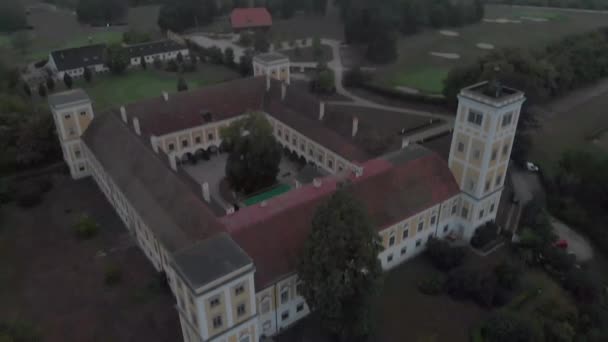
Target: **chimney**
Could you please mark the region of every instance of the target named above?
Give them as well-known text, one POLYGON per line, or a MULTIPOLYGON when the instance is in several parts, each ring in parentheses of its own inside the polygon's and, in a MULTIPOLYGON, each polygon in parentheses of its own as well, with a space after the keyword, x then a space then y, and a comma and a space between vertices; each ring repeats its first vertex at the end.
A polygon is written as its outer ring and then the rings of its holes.
POLYGON ((325 102, 320 102, 319 107, 319 121, 322 121, 324 117, 325 113, 325 102))
POLYGON ((266 75, 266 91, 270 91, 271 84, 271 80, 270 75, 266 75))
POLYGON ((122 106, 121 105, 120 110, 121 117, 124 123, 128 123, 126 110, 124 106, 122 106))
POLYGON ((173 171, 177 171, 177 161, 175 156, 174 153, 170 153, 168 156, 171 168, 173 171))
POLYGON ((402 138, 401 150, 402 149, 403 149, 409 146, 409 141, 406 137, 402 138))
POLYGON ((202 189, 203 197, 206 202, 210 203, 210 197, 209 184, 210 183, 206 182, 202 184, 202 189))
POLYGON ((133 124, 135 132, 137 135, 141 135, 141 133, 139 121, 137 117, 136 117, 134 118, 133 119, 133 124))
POLYGON ((157 137, 153 136, 150 136, 150 142, 153 149, 155 153, 157 153, 159 152, 159 148, 157 140, 157 137))
POLYGON ((165 102, 167 102, 169 100, 169 96, 168 92, 164 91, 162 91, 162 95, 165 102))
POLYGON ((358 131, 358 122, 359 122, 357 117, 353 117, 352 126, 352 137, 355 137, 358 131))
POLYGON ((322 181, 320 179, 316 178, 314 178, 313 181, 313 186, 316 188, 320 188, 322 184, 322 181))
POLYGON ((286 83, 284 82, 282 82, 281 87, 281 100, 284 101, 286 97, 287 87, 286 83))

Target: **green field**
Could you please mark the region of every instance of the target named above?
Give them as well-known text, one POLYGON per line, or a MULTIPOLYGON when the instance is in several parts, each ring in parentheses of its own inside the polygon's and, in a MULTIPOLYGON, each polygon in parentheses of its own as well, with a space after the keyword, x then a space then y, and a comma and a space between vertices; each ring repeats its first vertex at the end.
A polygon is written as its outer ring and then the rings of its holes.
POLYGON ((455 66, 467 64, 489 51, 477 47, 478 43, 492 44, 495 48, 508 47, 537 48, 571 34, 584 32, 608 25, 608 14, 594 13, 579 13, 556 10, 538 9, 529 8, 524 11, 520 8, 498 5, 487 5, 485 19, 519 19, 520 23, 498 23, 484 22, 460 28, 445 28, 457 32, 459 36, 448 36, 440 34, 437 30, 429 30, 410 36, 402 36, 398 42, 399 57, 397 62, 377 69, 375 83, 389 87, 404 86, 432 93, 441 93, 442 83, 447 71, 455 66), (460 59, 447 59, 430 55, 431 52, 454 53, 459 55, 460 59), (548 20, 543 22, 521 19, 521 17, 540 18, 548 20))
POLYGON ((270 190, 254 196, 247 199, 243 202, 247 206, 251 206, 261 202, 275 197, 283 194, 291 190, 291 186, 287 184, 280 184, 270 190))
MULTIPOLYGON (((92 84, 88 84, 83 80, 77 81, 74 87, 83 87, 92 99, 96 110, 104 109, 110 107, 134 102, 142 99, 160 96, 163 90, 170 93, 176 92, 177 84, 177 75, 161 71, 153 70, 144 71, 140 70, 131 70, 125 75, 101 75, 93 78, 92 84)), ((190 89, 201 87, 206 85, 218 83, 240 77, 237 73, 230 69, 220 66, 203 65, 199 66, 199 70, 193 73, 189 73, 183 74, 186 80, 190 89)))

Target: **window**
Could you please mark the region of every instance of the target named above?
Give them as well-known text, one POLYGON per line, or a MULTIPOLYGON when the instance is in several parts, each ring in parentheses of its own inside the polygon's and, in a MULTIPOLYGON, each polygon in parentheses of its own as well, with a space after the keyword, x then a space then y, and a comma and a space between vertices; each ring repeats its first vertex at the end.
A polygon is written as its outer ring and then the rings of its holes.
POLYGON ((214 135, 213 133, 209 133, 208 135, 208 139, 209 141, 213 141, 214 139, 214 135))
POLYGON ((509 150, 509 146, 508 143, 504 145, 502 150, 502 154, 506 156, 507 155, 509 150))
POLYGON ((249 335, 247 335, 249 334, 245 335, 241 337, 240 336, 239 342, 250 342, 251 340, 249 335))
POLYGON ((491 159, 493 161, 495 161, 497 157, 497 150, 495 149, 492 150, 491 159))
POLYGON ((461 215, 463 218, 467 218, 468 216, 468 209, 465 207, 463 207, 462 210, 461 215))
POLYGON ((472 191, 474 190, 475 186, 475 182, 472 180, 470 180, 468 186, 469 190, 472 191))
POLYGON ((212 319, 213 328, 216 329, 222 326, 223 322, 222 321, 222 316, 217 316, 212 319))
POLYGON ((484 216, 484 210, 482 209, 479 213, 479 219, 483 218, 484 216))
POLYGON ((244 293, 245 289, 244 290, 244 285, 240 285, 235 288, 235 295, 237 296, 243 293, 244 293))
POLYGON ((71 115, 69 114, 67 114, 63 117, 67 120, 69 120, 71 117, 71 115))
POLYGON ((182 143, 182 147, 188 147, 188 140, 183 140, 182 143))
POLYGON ((402 239, 404 239, 408 238, 409 234, 409 229, 407 227, 407 225, 406 225, 403 231, 402 235, 402 239))
POLYGON ((432 216, 430 222, 431 225, 434 225, 436 220, 436 216, 432 216))
POLYGON ((324 155, 320 154, 318 156, 318 161, 322 163, 323 161, 323 156, 324 155))
POLYGON ((289 311, 285 310, 287 311, 284 311, 281 315, 281 320, 283 320, 283 321, 288 319, 289 317, 289 311))
POLYGON ((84 166, 80 166, 79 169, 79 171, 82 171, 80 172, 85 171, 85 167, 84 166))
POLYGON ((481 154, 480 150, 475 150, 474 153, 474 158, 475 160, 479 160, 481 158, 481 154))
POLYGON ((406 254, 407 250, 407 249, 408 248, 404 247, 402 249, 401 247, 400 254, 401 255, 402 255, 406 254))
POLYGON ((219 295, 218 297, 212 298, 209 303, 210 303, 210 307, 213 308, 214 308, 220 305, 220 300, 219 295))
POLYGON ((387 263, 389 263, 393 261, 393 254, 389 254, 387 257, 387 263))
POLYGON ((270 299, 267 297, 265 297, 262 301, 261 308, 262 314, 266 313, 270 311, 270 299))
POLYGON ((309 156, 311 156, 311 158, 314 154, 314 152, 312 148, 309 148, 309 156))
POLYGON ((299 281, 296 285, 296 296, 301 296, 302 294, 302 283, 300 282, 299 281))
POLYGON ((174 144, 170 143, 168 146, 168 149, 171 151, 173 151, 175 148, 174 144))
POLYGON ((490 181, 487 181, 485 185, 485 190, 486 192, 489 191, 490 187, 490 181))
POLYGON ((418 228, 417 231, 420 232, 424 229, 424 221, 422 221, 418 224, 418 228))
POLYGON ((473 110, 469 110, 468 121, 469 122, 479 126, 481 126, 482 122, 483 114, 479 112, 473 110))
POLYGON ((268 320, 263 323, 263 330, 266 331, 270 330, 271 326, 271 321, 268 320))
POLYGON ((494 212, 495 208, 495 204, 493 203, 492 205, 491 203, 490 210, 491 213, 494 212))
POLYGON ((83 111, 81 112, 80 113, 81 116, 86 116, 87 112, 86 114, 86 111, 83 111))
POLYGON ((443 229, 443 232, 446 233, 447 233, 449 229, 449 225, 445 225, 443 229))
POLYGON ((80 158, 81 153, 80 150, 76 150, 74 153, 76 158, 80 158))
POLYGON ((332 169, 333 169, 333 162, 332 160, 328 160, 328 161, 327 163, 329 168, 332 169))
POLYGON ((286 131, 285 134, 285 141, 288 142, 289 142, 290 138, 290 135, 288 131, 286 131))
POLYGON ((281 304, 285 304, 288 300, 289 298, 289 290, 286 288, 284 288, 281 292, 281 304))
POLYGON ((296 308, 296 312, 300 312, 303 311, 304 307, 304 303, 299 303, 301 304, 298 304, 296 308))
POLYGON ((303 151, 304 153, 305 149, 305 145, 303 142, 300 147, 301 151, 303 151))
POLYGON ((202 137, 199 136, 195 137, 195 142, 196 144, 200 144, 201 142, 201 138, 202 137))
POLYGON ((243 303, 242 303, 237 306, 237 317, 241 317, 241 316, 245 315, 246 311, 246 305, 243 303))
POLYGON ((389 247, 394 245, 395 243, 395 236, 390 236, 388 244, 389 244, 389 247))
POLYGON ((502 124, 502 127, 505 127, 511 124, 513 117, 513 113, 509 113, 503 116, 502 124))
POLYGON ((418 239, 416 242, 416 247, 419 247, 420 246, 422 241, 420 240, 422 239, 418 239))
POLYGON ((434 236, 434 234, 430 234, 427 239, 427 244, 434 236))
POLYGON ((70 128, 69 131, 69 135, 72 136, 76 133, 75 132, 73 128, 70 128))
POLYGON ((464 143, 460 142, 458 144, 458 151, 460 152, 464 152, 465 147, 464 143))
POLYGON ((452 207, 452 215, 455 215, 457 210, 457 206, 455 203, 452 207))
POLYGON ((294 136, 292 139, 292 144, 295 146, 297 146, 297 138, 294 136))
POLYGON ((500 175, 498 175, 496 179, 496 186, 499 186, 500 185, 502 180, 502 176, 500 175))

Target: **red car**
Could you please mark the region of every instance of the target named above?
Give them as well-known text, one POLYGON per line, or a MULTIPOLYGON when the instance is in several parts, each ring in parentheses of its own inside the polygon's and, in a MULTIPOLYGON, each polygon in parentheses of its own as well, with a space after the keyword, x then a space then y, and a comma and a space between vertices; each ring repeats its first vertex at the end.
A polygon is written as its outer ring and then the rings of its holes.
POLYGON ((565 250, 568 248, 568 241, 563 239, 558 241, 553 245, 556 247, 565 250))

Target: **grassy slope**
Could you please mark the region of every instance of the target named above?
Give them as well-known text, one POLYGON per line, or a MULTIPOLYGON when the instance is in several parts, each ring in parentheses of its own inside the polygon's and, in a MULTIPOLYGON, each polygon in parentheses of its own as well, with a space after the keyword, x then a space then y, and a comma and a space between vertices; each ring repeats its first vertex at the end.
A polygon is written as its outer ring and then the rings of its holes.
POLYGON ((440 72, 434 73, 427 72, 426 78, 407 75, 422 69, 441 69, 448 70, 455 66, 468 63, 487 52, 476 47, 476 43, 489 43, 498 48, 509 47, 536 48, 570 34, 584 32, 608 24, 608 15, 602 14, 555 12, 537 9, 519 9, 506 6, 490 5, 486 7, 486 18, 517 18, 524 16, 551 19, 547 22, 533 22, 524 20, 521 24, 510 24, 482 23, 454 29, 461 34, 457 37, 450 37, 441 35, 434 30, 425 31, 413 36, 403 37, 399 40, 399 60, 391 65, 379 68, 376 80, 379 84, 390 86, 401 85, 405 86, 430 88, 434 92, 440 92, 443 76, 440 72), (449 60, 428 55, 432 51, 437 52, 459 53, 461 58, 457 60, 449 60))

